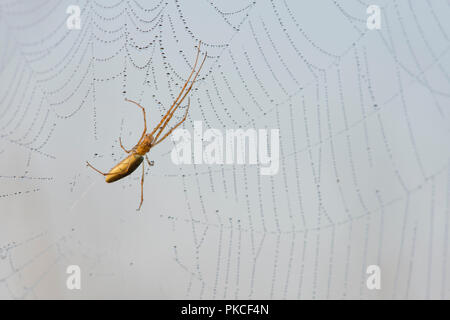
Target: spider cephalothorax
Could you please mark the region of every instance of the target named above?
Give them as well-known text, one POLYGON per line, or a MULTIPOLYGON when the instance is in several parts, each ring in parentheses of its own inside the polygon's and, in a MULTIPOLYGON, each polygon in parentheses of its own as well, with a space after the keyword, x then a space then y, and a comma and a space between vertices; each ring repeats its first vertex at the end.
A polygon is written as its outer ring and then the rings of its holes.
POLYGON ((135 146, 136 153, 141 154, 139 155, 144 155, 149 152, 149 150, 153 147, 155 140, 152 134, 147 134, 139 144, 135 146))

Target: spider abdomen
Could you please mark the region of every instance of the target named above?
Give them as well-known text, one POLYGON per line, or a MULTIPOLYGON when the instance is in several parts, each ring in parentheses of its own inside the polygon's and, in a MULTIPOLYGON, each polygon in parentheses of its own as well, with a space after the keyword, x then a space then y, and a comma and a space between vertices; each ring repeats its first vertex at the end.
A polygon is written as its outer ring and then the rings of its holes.
POLYGON ((132 153, 112 168, 106 176, 105 181, 109 183, 119 180, 127 176, 136 170, 143 161, 143 156, 136 153, 132 153))

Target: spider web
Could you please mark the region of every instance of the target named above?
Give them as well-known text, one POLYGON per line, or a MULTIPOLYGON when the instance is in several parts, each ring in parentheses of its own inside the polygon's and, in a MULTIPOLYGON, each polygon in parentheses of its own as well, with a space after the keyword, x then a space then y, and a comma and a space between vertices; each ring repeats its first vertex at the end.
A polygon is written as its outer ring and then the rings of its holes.
MULTIPOLYGON (((448 258, 450 199, 449 142, 449 25, 450 1, 412 0, 378 1, 382 13, 380 31, 366 28, 368 2, 362 0, 305 2, 284 0, 228 1, 155 1, 127 0, 113 1, 1 0, 0 5, 0 163, 0 297, 5 298, 210 298, 214 299, 385 298, 449 298, 448 258), (85 167, 86 160, 104 171, 124 157, 118 142, 119 135, 127 148, 135 144, 143 127, 140 111, 123 98, 135 99, 146 107, 150 127, 155 126, 177 95, 192 66, 198 40, 209 56, 191 97, 191 108, 184 129, 192 130, 194 121, 203 121, 203 128, 280 128, 280 170, 275 176, 261 176, 255 165, 174 165, 169 157, 174 144, 168 139, 149 154, 156 166, 146 167, 143 209, 136 214, 139 197, 139 173, 108 186, 102 182, 102 177, 85 167), (82 269, 82 290, 67 290, 65 268, 74 263, 82 269), (366 267, 375 264, 382 269, 381 291, 366 289, 366 267), (81 30, 68 30, 66 8, 72 4, 81 7, 81 30)), ((172 123, 182 118, 184 102, 172 123)))

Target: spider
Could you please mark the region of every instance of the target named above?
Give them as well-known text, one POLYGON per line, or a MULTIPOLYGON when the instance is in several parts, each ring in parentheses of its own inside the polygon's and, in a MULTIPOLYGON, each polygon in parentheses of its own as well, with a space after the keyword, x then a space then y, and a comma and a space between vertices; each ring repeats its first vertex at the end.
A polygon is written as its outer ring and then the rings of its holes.
POLYGON ((121 179, 129 175, 137 169, 142 163, 141 190, 141 198, 138 210, 140 210, 143 202, 144 166, 143 158, 145 157, 148 165, 153 166, 153 162, 149 161, 147 154, 151 149, 165 139, 179 126, 185 121, 189 110, 190 102, 190 98, 188 98, 188 103, 186 111, 182 120, 178 123, 159 139, 160 136, 177 109, 192 88, 207 57, 206 52, 198 70, 195 74, 189 87, 186 89, 195 71, 197 65, 200 52, 200 41, 194 65, 190 74, 181 91, 176 99, 156 127, 152 130, 150 134, 147 134, 146 112, 144 108, 136 102, 126 98, 125 100, 134 104, 142 110, 144 122, 144 130, 138 142, 131 150, 127 150, 122 144, 120 136, 119 141, 121 148, 129 155, 111 169, 108 173, 104 173, 94 167, 87 161, 87 165, 99 173, 106 177, 105 182, 110 183, 121 179))

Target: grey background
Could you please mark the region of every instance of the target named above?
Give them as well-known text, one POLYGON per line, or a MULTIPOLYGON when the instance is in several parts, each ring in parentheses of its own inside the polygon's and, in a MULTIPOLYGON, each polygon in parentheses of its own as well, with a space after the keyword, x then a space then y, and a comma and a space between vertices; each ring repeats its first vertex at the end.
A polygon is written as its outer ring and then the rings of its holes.
POLYGON ((0 7, 0 298, 213 298, 336 299, 347 298, 449 298, 449 119, 449 2, 444 0, 396 1, 249 1, 117 1, 1 0, 0 7), (148 154, 156 165, 146 171, 144 205, 138 214, 140 171, 114 184, 105 184, 103 177, 85 167, 85 160, 106 171, 124 156, 117 139, 120 135, 128 148, 136 143, 143 126, 140 110, 123 100, 125 96, 145 105, 152 128, 176 96, 191 67, 197 42, 202 39, 209 56, 191 99, 191 108, 184 129, 192 130, 194 121, 203 121, 204 128, 280 128, 280 170, 276 176, 260 176, 258 166, 174 165, 169 158, 173 143, 169 139, 148 154), (82 290, 66 289, 66 267, 75 263, 82 269, 82 290), (381 30, 366 29, 366 8, 373 3, 382 8, 381 30), (381 290, 366 289, 366 267, 375 264, 381 267, 381 290), (81 30, 68 30, 66 8, 73 4, 81 7, 81 30))

